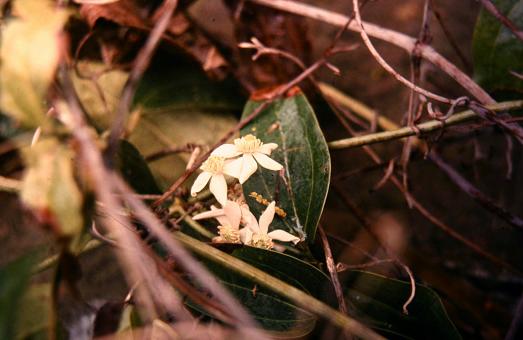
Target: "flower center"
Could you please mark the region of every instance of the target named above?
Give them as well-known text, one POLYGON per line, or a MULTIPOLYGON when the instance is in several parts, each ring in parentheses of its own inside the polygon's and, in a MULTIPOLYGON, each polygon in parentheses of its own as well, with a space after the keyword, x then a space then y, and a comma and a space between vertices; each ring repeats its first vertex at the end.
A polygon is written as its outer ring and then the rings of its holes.
POLYGON ((234 143, 238 150, 239 151, 243 153, 249 153, 256 152, 263 144, 260 139, 256 138, 254 135, 250 134, 247 135, 242 137, 234 140, 234 143))
POLYGON ((220 173, 223 171, 223 167, 225 159, 223 157, 215 156, 211 156, 202 164, 201 169, 207 172, 210 172, 216 174, 216 173, 220 173))
POLYGON ((255 247, 266 249, 272 249, 274 245, 271 238, 268 235, 264 234, 254 234, 252 237, 250 244, 251 245, 255 247))
POLYGON ((224 225, 226 226, 219 226, 218 229, 218 233, 223 241, 230 243, 240 243, 240 235, 239 230, 236 229, 228 225, 224 225))

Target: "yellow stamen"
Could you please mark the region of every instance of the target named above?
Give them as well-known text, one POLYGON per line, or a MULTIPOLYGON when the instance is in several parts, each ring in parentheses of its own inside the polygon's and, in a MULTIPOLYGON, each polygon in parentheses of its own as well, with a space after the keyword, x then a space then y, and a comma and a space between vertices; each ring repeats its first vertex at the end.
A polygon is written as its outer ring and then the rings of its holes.
POLYGON ((212 174, 220 173, 223 171, 223 167, 225 159, 223 157, 215 156, 211 156, 202 164, 201 169, 207 172, 214 173, 212 174))
POLYGON ((226 226, 219 226, 218 229, 219 238, 222 242, 233 243, 240 243, 240 235, 239 230, 235 229, 228 225, 224 225, 226 226))
POLYGON ((243 153, 252 153, 257 151, 263 144, 260 140, 253 135, 252 134, 248 134, 248 135, 242 137, 234 140, 234 143, 238 150, 239 151, 243 153))
POLYGON ((272 249, 274 245, 271 238, 267 235, 261 234, 254 234, 252 237, 250 244, 252 246, 265 249, 272 249))

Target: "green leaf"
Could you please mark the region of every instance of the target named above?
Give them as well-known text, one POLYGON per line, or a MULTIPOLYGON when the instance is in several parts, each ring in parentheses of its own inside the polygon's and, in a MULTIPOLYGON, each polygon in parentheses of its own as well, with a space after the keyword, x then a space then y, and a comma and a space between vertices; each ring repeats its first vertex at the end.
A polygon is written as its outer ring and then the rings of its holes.
POLYGON ((31 269, 35 260, 34 256, 32 254, 23 256, 16 260, 0 268, 0 339, 13 339, 15 332, 15 324, 20 304, 20 300, 24 293, 31 275, 31 269))
MULTIPOLYGON (((244 194, 247 198, 251 192, 256 192, 269 201, 274 200, 287 213, 285 218, 276 217, 272 224, 272 228, 287 230, 306 237, 310 245, 314 241, 317 225, 323 209, 330 181, 330 157, 327 145, 312 108, 303 93, 300 91, 290 96, 276 101, 260 113, 258 117, 240 131, 242 135, 253 134, 265 143, 275 142, 280 146, 272 153, 271 158, 283 165, 285 171, 283 177, 277 173, 260 167, 243 185, 244 194)), ((244 119, 262 103, 251 99, 246 105, 243 114, 244 119)), ((266 208, 251 198, 248 202, 251 209, 257 216, 266 208)))
POLYGON ((119 144, 119 149, 117 153, 117 159, 116 161, 117 167, 122 175, 130 186, 139 194, 159 194, 161 193, 147 164, 138 150, 129 141, 122 140, 119 144))
POLYGON ((16 339, 38 338, 47 339, 47 331, 52 324, 51 323, 55 321, 52 315, 52 301, 51 284, 34 284, 26 291, 20 303, 16 326, 16 339))
MULTIPOLYGON (((208 267, 251 313, 256 320, 267 330, 278 333, 278 337, 297 337, 304 336, 314 329, 316 317, 270 290, 258 286, 255 282, 245 278, 226 268, 204 260, 208 267)), ((315 267, 294 257, 274 251, 246 246, 224 245, 216 245, 222 248, 233 247, 231 255, 240 259, 306 292, 318 297, 322 295, 324 289, 330 287, 330 281, 324 273, 315 267)), ((191 306, 202 312, 201 307, 191 304, 191 306)))
MULTIPOLYGON (((502 24, 494 16, 484 9, 482 9, 476 24, 474 35, 473 44, 474 74, 480 85, 481 85, 491 92, 514 92, 523 93, 523 80, 519 79, 510 73, 512 71, 523 75, 523 42, 513 35, 511 31, 502 24)), ((519 28, 523 28, 523 0, 494 0, 493 4, 519 28)))
MULTIPOLYGON (((207 146, 215 143, 233 126, 238 122, 235 115, 241 113, 243 98, 239 93, 237 84, 231 80, 227 80, 218 82, 208 79, 200 66, 176 56, 166 60, 161 59, 153 63, 154 67, 147 71, 137 91, 134 103, 134 109, 141 113, 140 121, 128 138, 146 157, 157 152, 174 147, 184 146, 189 143, 207 146)), ((186 164, 190 156, 190 153, 174 153, 166 157, 150 162, 151 169, 157 181, 161 188, 166 188, 185 171, 186 164)))
POLYGON ((61 41, 60 32, 68 17, 68 13, 57 8, 51 1, 43 0, 16 0, 13 11, 17 18, 10 20, 2 31, 2 42, 0 52, 1 65, 0 72, 0 109, 26 126, 33 127, 41 125, 45 119, 46 109, 44 102, 50 84, 53 79, 60 56, 61 41))
POLYGON ((107 65, 99 62, 85 61, 81 61, 70 73, 76 92, 81 102, 83 107, 96 126, 101 129, 107 129, 111 126, 120 98, 121 93, 128 78, 128 73, 120 69, 108 69, 107 65))
POLYGON ((325 290, 330 289, 331 285, 330 279, 320 270, 312 265, 295 257, 275 251, 247 246, 242 247, 234 250, 231 255, 244 261, 298 288, 299 288, 315 297, 320 298, 325 294, 325 290))
POLYGON ((61 236, 73 236, 79 234, 83 227, 82 207, 83 198, 74 177, 74 153, 67 146, 52 138, 41 140, 25 152, 26 170, 22 183, 21 198, 37 215, 43 222, 47 223, 52 227, 54 232, 61 236))
POLYGON ((388 338, 411 339, 461 339, 460 335, 448 316, 438 295, 428 287, 417 284, 415 298, 408 307, 409 314, 405 315, 402 311, 402 306, 409 297, 411 290, 410 283, 388 278, 372 273, 360 271, 352 271, 347 274, 343 274, 340 279, 348 280, 346 295, 348 306, 351 313, 355 313, 355 317, 385 334, 388 338))

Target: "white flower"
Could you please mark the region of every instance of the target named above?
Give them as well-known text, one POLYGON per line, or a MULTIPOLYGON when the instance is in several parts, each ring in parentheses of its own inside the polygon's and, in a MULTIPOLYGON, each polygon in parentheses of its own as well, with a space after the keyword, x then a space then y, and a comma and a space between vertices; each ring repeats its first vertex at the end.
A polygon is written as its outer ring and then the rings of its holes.
POLYGON ((227 174, 237 178, 242 185, 257 169, 257 163, 263 167, 272 170, 277 171, 281 170, 283 166, 269 157, 272 151, 279 146, 275 143, 269 143, 265 144, 251 134, 235 139, 233 144, 224 144, 215 149, 211 155, 227 158, 233 158, 241 155, 242 156, 226 164, 224 168, 227 174))
POLYGON ((239 228, 242 217, 242 214, 245 208, 241 205, 233 201, 227 201, 223 208, 219 209, 214 206, 211 206, 211 211, 204 212, 193 216, 193 220, 197 220, 209 218, 213 218, 217 219, 220 225, 218 227, 218 237, 213 238, 213 242, 228 243, 240 243, 240 232, 239 228))
POLYGON ((211 192, 216 198, 224 207, 227 201, 227 185, 224 174, 227 173, 224 167, 226 163, 225 158, 211 155, 200 167, 203 171, 196 179, 191 188, 191 195, 194 196, 204 188, 210 180, 209 188, 211 192))
POLYGON ((299 238, 283 230, 279 229, 268 232, 268 227, 274 218, 275 210, 275 203, 273 200, 259 218, 259 222, 251 213, 252 217, 247 219, 247 225, 244 232, 240 233, 241 241, 245 244, 266 249, 272 249, 274 246, 273 240, 277 240, 285 242, 292 242, 295 244, 299 242, 299 238))

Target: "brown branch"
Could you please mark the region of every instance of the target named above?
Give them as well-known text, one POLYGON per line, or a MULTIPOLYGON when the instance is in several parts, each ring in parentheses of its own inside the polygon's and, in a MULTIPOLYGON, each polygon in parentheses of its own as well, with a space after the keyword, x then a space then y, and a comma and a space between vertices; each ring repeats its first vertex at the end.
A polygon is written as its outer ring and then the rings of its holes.
POLYGON ((523 219, 517 216, 512 214, 504 208, 498 205, 489 197, 479 190, 448 164, 435 152, 431 152, 429 155, 430 160, 434 162, 459 188, 473 198, 485 208, 500 217, 508 223, 518 228, 523 229, 523 219))
POLYGON ((124 131, 124 126, 126 118, 130 110, 131 103, 137 89, 140 80, 149 65, 155 51, 160 42, 163 35, 169 26, 170 20, 174 12, 178 2, 177 0, 166 0, 161 8, 163 12, 161 16, 152 30, 145 44, 138 54, 135 61, 132 69, 122 91, 119 103, 115 113, 115 118, 112 125, 108 141, 108 147, 106 153, 106 159, 110 165, 118 145, 118 141, 124 131))
MULTIPOLYGON (((430 46, 425 45, 418 48, 419 55, 437 66, 455 80, 473 96, 484 104, 490 104, 495 102, 489 95, 468 76, 437 52, 430 46)), ((258 4, 321 21, 337 26, 342 27, 347 23, 348 17, 341 14, 319 8, 314 6, 287 0, 248 0, 258 4)), ((386 29, 374 24, 363 22, 367 34, 372 37, 391 43, 405 50, 410 54, 413 50, 416 44, 416 39, 401 33, 392 30, 386 29)), ((361 28, 355 23, 351 23, 347 28, 353 31, 359 32, 361 28)))
POLYGON ((335 263, 329 243, 326 235, 321 224, 318 228, 318 230, 322 243, 325 255, 325 259, 327 267, 335 292, 337 299, 338 299, 339 309, 344 315, 348 313, 343 291, 337 272, 335 263))
MULTIPOLYGON (((117 212, 120 206, 112 192, 108 174, 99 151, 95 143, 92 139, 92 132, 87 126, 82 109, 74 91, 73 85, 64 66, 62 66, 61 72, 64 94, 68 107, 66 111, 60 113, 67 118, 63 121, 70 129, 79 147, 79 159, 86 169, 90 169, 86 173, 98 199, 104 206, 107 211, 117 212)), ((142 252, 137 251, 140 247, 138 238, 129 230, 114 219, 102 216, 103 225, 112 235, 120 247, 114 248, 120 261, 125 268, 125 274, 130 287, 143 280, 148 280, 145 290, 143 285, 139 285, 136 294, 138 303, 144 307, 146 319, 154 320, 158 314, 153 301, 161 302, 154 298, 156 292, 164 291, 153 281, 149 280, 148 269, 148 258, 144 257, 142 252)), ((124 218, 125 224, 131 224, 124 218)))

